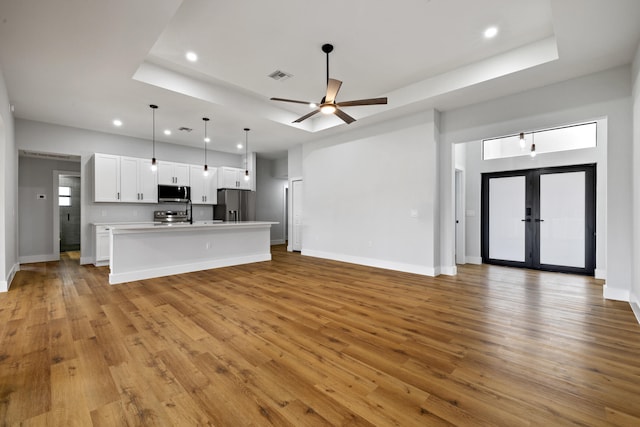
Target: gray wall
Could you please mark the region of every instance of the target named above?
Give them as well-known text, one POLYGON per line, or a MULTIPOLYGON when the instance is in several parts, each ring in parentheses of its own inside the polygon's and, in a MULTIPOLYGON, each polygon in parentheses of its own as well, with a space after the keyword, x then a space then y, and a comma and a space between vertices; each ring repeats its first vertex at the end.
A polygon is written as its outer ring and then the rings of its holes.
MULTIPOLYGON (((283 159, 274 160, 258 158, 257 163, 256 186, 256 219, 260 221, 268 221, 279 222, 271 227, 271 244, 285 244, 285 188, 287 188, 287 179, 278 175, 282 173, 281 166, 283 159)), ((286 165, 286 156, 284 160, 286 165)))
POLYGON ((439 241, 439 204, 438 200, 439 150, 437 126, 438 113, 433 110, 355 130, 336 137, 321 140, 303 147, 303 176, 304 180, 302 254, 380 267, 431 275, 439 274, 441 270, 439 248, 433 243, 439 241))
POLYGON ((18 207, 21 214, 19 221, 19 256, 21 262, 50 260, 56 258, 55 254, 53 233, 54 228, 53 207, 54 203, 53 170, 76 172, 80 172, 80 163, 76 162, 26 157, 20 156, 19 161, 19 171, 18 186, 19 202, 18 207), (46 199, 38 199, 37 194, 44 194, 46 199))
POLYGON ((640 256, 640 46, 639 44, 635 57, 632 70, 633 92, 632 90, 633 108, 633 195, 633 263, 634 267, 631 294, 629 299, 637 319, 640 323, 640 262, 637 261, 640 256))
POLYGON ((6 291, 10 285, 12 278, 19 269, 18 257, 17 222, 17 206, 18 202, 17 195, 17 167, 18 157, 14 133, 14 119, 12 114, 6 86, 2 71, 0 68, 0 291, 6 291))

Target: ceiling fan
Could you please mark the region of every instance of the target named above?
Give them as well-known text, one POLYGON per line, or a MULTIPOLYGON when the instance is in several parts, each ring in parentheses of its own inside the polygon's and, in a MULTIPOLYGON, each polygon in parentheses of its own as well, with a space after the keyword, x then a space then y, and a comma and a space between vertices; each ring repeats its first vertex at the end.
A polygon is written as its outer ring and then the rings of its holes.
POLYGON ((342 84, 340 80, 329 78, 329 55, 333 50, 333 45, 329 44, 323 44, 322 51, 326 53, 327 85, 326 93, 319 104, 312 103, 312 102, 278 98, 270 98, 271 100, 276 101, 304 104, 317 108, 313 111, 297 119, 292 123, 299 123, 311 117, 319 112, 326 114, 334 114, 344 121, 345 123, 349 124, 355 121, 353 117, 341 110, 342 107, 370 105, 383 104, 387 104, 387 97, 365 99, 341 102, 334 102, 342 84))

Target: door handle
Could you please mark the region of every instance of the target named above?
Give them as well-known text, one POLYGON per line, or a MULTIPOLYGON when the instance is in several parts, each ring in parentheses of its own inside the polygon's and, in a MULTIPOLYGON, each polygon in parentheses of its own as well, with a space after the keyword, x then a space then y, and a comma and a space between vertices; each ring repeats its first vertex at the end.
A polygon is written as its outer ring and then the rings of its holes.
POLYGON ((70 221, 70 215, 68 212, 67 216, 67 220, 70 221))
POLYGON ((521 219, 522 222, 531 222, 531 219, 529 218, 525 219, 521 219))
POLYGON ((535 219, 535 222, 544 222, 544 220, 542 219, 537 218, 539 219, 535 219))

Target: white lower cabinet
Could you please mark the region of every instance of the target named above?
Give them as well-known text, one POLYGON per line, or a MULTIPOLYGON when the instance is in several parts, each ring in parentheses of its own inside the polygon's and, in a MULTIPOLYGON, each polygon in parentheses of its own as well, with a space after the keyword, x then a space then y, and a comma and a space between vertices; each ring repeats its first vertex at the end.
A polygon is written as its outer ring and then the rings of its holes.
POLYGON ((105 225, 95 225, 95 260, 94 265, 98 266, 105 265, 109 264, 110 252, 110 244, 109 237, 111 226, 105 225))

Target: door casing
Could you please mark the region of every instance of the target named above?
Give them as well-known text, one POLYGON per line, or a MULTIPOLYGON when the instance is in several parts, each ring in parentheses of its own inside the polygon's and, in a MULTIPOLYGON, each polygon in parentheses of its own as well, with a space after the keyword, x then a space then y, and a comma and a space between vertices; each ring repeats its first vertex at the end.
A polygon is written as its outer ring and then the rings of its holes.
POLYGON ((481 202, 481 237, 482 263, 535 269, 549 271, 555 271, 593 276, 595 269, 596 225, 596 164, 578 165, 486 173, 482 173, 481 202), (585 172, 585 268, 545 264, 540 263, 540 222, 535 221, 541 217, 539 201, 540 195, 539 176, 546 174, 568 173, 571 172, 585 172), (523 210, 523 218, 526 227, 525 240, 525 262, 494 259, 489 257, 489 180, 493 178, 514 177, 516 176, 526 176, 526 200, 524 209, 530 209, 530 216, 523 210))

